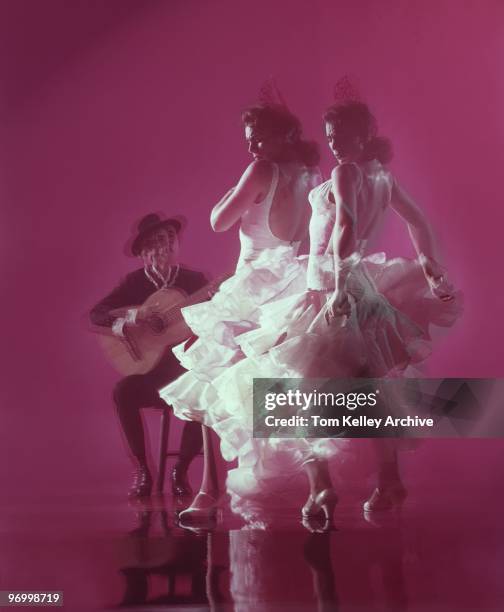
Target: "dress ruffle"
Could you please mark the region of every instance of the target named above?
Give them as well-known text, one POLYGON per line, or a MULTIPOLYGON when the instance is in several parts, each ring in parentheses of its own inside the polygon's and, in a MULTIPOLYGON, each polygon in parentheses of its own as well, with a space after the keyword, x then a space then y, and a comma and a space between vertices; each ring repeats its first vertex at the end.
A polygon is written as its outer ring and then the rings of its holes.
POLYGON ((185 342, 172 349, 182 365, 189 371, 169 385, 160 390, 161 397, 172 406, 176 415, 180 418, 188 420, 198 420, 212 426, 221 419, 216 415, 214 405, 218 396, 214 382, 231 366, 245 357, 237 338, 244 333, 258 328, 261 309, 272 301, 303 290, 305 259, 296 257, 295 247, 279 246, 271 249, 265 249, 253 262, 244 262, 233 276, 223 283, 211 300, 182 309, 184 319, 198 339, 186 351, 185 342))
POLYGON ((290 474, 296 474, 306 459, 312 457, 344 459, 350 441, 341 439, 277 438, 253 438, 252 382, 254 378, 349 377, 386 377, 402 375, 408 367, 418 363, 429 355, 432 327, 447 327, 453 324, 462 311, 462 296, 457 292, 452 301, 444 302, 433 296, 418 261, 401 258, 387 260, 383 253, 354 258, 346 283, 351 303, 351 313, 347 321, 337 320, 329 326, 324 317, 324 306, 333 291, 324 293, 320 310, 307 301, 306 284, 307 258, 294 258, 291 252, 267 252, 225 283, 211 301, 184 310, 184 318, 200 338, 186 353, 181 346, 176 352, 188 372, 162 390, 161 395, 180 418, 195 419, 213 428, 220 438, 222 455, 228 461, 238 459, 238 467, 228 473, 227 487, 235 510, 240 511, 255 498, 264 496, 290 474))
POLYGON ((240 345, 247 356, 256 357, 268 351, 266 358, 271 369, 289 377, 340 377, 360 375, 368 377, 397 376, 409 366, 423 361, 430 353, 432 328, 451 326, 462 312, 462 295, 458 292, 451 301, 445 302, 432 295, 421 266, 417 261, 400 258, 387 260, 383 252, 363 258, 355 257, 346 282, 352 314, 346 319, 337 319, 329 326, 325 320, 324 307, 332 292, 322 293, 322 307, 317 310, 314 305, 308 303, 306 293, 297 294, 264 306, 259 314, 260 327, 245 333, 239 337, 240 345))

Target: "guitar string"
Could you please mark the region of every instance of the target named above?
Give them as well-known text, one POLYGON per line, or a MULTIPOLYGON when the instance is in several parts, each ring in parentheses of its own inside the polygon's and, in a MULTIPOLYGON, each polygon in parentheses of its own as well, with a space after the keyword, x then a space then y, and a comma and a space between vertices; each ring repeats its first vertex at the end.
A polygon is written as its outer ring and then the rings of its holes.
POLYGON ((163 318, 165 322, 170 322, 168 321, 174 320, 181 316, 184 317, 181 313, 181 308, 193 305, 198 303, 199 297, 209 291, 211 287, 216 285, 220 281, 216 280, 218 281, 213 281, 201 289, 192 294, 186 302, 185 306, 181 307, 180 304, 170 306, 167 314, 163 314, 163 318))
MULTIPOLYGON (((218 284, 220 284, 221 280, 220 277, 207 285, 190 296, 186 303, 186 306, 190 306, 192 302, 196 303, 199 298, 199 294, 203 294, 209 291, 209 288, 218 284)), ((165 322, 169 322, 171 319, 175 319, 181 316, 181 309, 180 305, 173 305, 169 307, 168 314, 161 313, 165 322)), ((223 279, 225 279, 227 275, 223 275, 223 279)))

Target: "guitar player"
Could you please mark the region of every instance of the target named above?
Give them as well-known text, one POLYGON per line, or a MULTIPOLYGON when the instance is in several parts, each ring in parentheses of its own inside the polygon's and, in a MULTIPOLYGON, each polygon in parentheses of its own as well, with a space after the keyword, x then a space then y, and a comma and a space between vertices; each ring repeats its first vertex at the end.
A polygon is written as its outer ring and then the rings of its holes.
MULTIPOLYGON (((171 287, 181 289, 190 295, 209 283, 204 274, 184 268, 179 263, 179 234, 182 224, 176 219, 163 219, 154 212, 143 217, 138 224, 134 234, 126 246, 127 253, 142 260, 144 266, 128 274, 113 291, 91 309, 90 318, 94 325, 110 327, 115 335, 123 336, 131 326, 148 325, 155 329, 161 322, 148 307, 128 308, 122 316, 114 315, 114 310, 137 304, 143 304, 148 297, 160 289, 171 287)), ((129 496, 135 498, 149 496, 152 491, 153 481, 146 458, 144 429, 140 409, 145 407, 166 408, 166 404, 159 397, 157 390, 182 374, 184 370, 168 346, 159 362, 147 373, 127 376, 118 382, 114 389, 113 396, 121 426, 136 466, 129 496)), ((172 492, 177 497, 192 495, 187 475, 188 466, 202 448, 201 424, 187 421, 183 429, 178 459, 171 474, 172 492)))

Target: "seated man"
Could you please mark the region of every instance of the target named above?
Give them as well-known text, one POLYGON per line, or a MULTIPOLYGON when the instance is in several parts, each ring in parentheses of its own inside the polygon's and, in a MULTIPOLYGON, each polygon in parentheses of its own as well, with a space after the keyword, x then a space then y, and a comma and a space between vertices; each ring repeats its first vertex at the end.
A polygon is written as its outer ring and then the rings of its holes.
MULTIPOLYGON (((190 295, 209 282, 202 273, 183 268, 178 264, 180 222, 175 219, 161 219, 157 214, 151 213, 140 220, 134 239, 127 251, 143 260, 143 267, 128 274, 117 287, 91 310, 90 319, 94 325, 111 327, 113 333, 121 336, 127 333, 128 327, 146 324, 157 325, 153 315, 147 308, 129 308, 122 317, 113 314, 114 309, 143 304, 148 297, 160 289, 169 287, 180 288, 190 295)), ((167 408, 157 393, 159 389, 182 374, 184 370, 168 346, 159 362, 147 374, 127 376, 117 383, 113 395, 122 429, 136 464, 133 484, 130 490, 130 497, 142 497, 151 495, 153 481, 146 460, 144 429, 139 409, 146 407, 167 408)), ((176 496, 191 495, 191 490, 187 480, 187 470, 194 457, 200 452, 202 445, 201 424, 194 422, 186 422, 183 429, 178 461, 172 471, 172 492, 176 496)))

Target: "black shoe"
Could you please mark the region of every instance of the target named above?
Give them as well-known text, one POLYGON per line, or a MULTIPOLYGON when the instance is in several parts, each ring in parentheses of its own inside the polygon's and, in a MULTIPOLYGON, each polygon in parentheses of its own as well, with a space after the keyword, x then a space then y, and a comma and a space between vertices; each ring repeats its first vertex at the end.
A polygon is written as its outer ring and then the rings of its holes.
POLYGON ((134 473, 134 479, 128 495, 129 498, 138 498, 147 497, 151 496, 153 483, 151 474, 147 466, 141 464, 134 473))
POLYGON ((189 484, 187 477, 187 469, 183 468, 176 464, 173 468, 171 476, 172 488, 172 492, 174 497, 188 497, 192 496, 192 490, 189 484))

